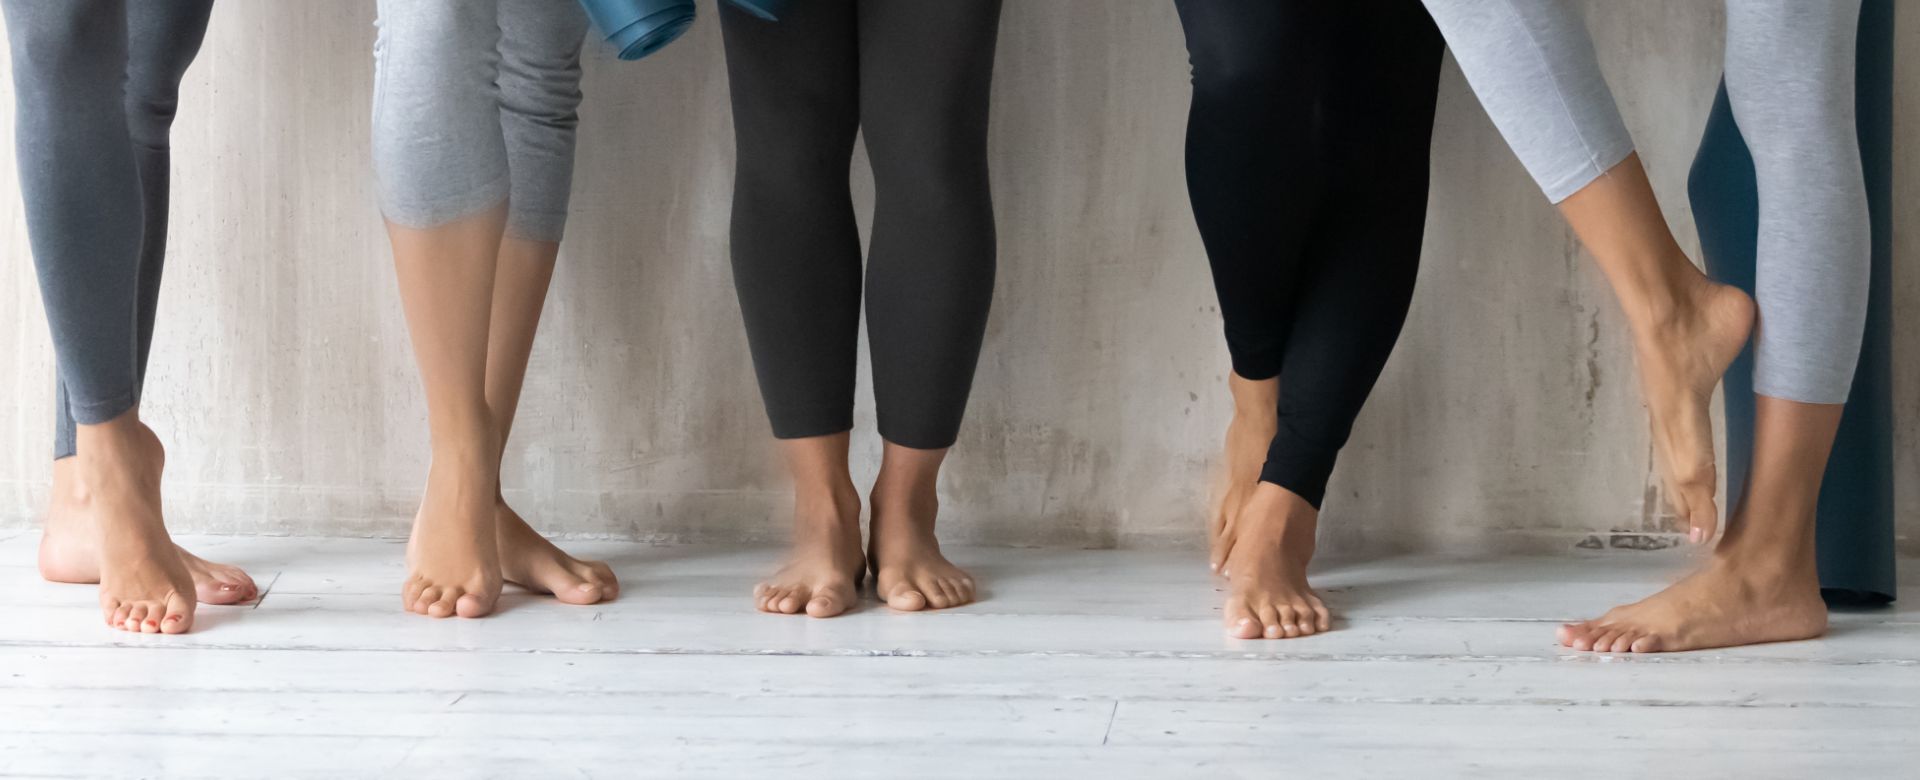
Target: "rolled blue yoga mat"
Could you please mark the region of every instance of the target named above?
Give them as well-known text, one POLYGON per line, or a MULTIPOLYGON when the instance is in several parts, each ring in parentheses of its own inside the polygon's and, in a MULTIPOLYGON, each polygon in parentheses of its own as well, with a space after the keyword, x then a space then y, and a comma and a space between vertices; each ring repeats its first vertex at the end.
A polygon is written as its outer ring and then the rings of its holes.
MULTIPOLYGON (((1871 288, 1864 342, 1858 368, 1823 482, 1817 510, 1817 555, 1823 595, 1835 605, 1879 605, 1893 601, 1896 587, 1892 457, 1891 228, 1893 1, 1865 0, 1859 30, 1856 86, 1859 135, 1871 217, 1871 288)), ((1736 126, 1723 82, 1691 174, 1689 187, 1709 274, 1720 281, 1754 291, 1758 216, 1758 201, 1752 157, 1736 126)), ((1737 359, 1725 376, 1729 506, 1740 496, 1751 461, 1755 407, 1751 348, 1737 359)))
MULTIPOLYGON (((619 59, 628 61, 639 60, 663 48, 681 36, 695 22, 696 10, 694 0, 580 0, 594 26, 618 51, 619 59)), ((761 19, 775 21, 789 6, 791 0, 729 0, 738 8, 761 19)))
POLYGON ((695 18, 694 0, 580 0, 594 26, 618 51, 618 59, 630 61, 644 58, 675 40, 691 26, 695 18))

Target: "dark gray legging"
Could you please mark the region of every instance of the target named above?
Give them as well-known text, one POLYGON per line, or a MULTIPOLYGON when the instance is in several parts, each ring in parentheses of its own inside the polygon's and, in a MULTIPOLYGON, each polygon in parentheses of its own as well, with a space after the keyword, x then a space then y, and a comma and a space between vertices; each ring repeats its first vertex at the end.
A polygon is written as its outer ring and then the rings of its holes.
POLYGON ((75 423, 96 424, 115 418, 136 404, 150 347, 166 246, 169 175, 169 136, 180 80, 201 46, 213 0, 0 0, 6 19, 15 87, 18 172, 32 250, 58 361, 55 458, 71 456, 75 450, 75 423))
POLYGON ((777 438, 799 438, 843 432, 852 426, 862 286, 860 247, 849 189, 849 166, 857 132, 864 131, 877 191, 865 295, 879 431, 887 441, 923 450, 950 447, 957 436, 977 361, 991 299, 996 253, 986 154, 989 94, 1001 1, 808 0, 794 4, 777 23, 759 20, 727 3, 721 9, 738 150, 732 229, 734 279, 764 400, 777 438))

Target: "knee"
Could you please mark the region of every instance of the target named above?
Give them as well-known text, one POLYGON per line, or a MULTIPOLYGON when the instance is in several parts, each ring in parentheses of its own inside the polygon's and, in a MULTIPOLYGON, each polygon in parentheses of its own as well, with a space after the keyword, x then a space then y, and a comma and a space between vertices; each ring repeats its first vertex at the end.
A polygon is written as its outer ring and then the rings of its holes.
POLYGON ((571 128, 577 124, 577 109, 583 98, 580 88, 581 70, 577 49, 569 48, 564 50, 544 51, 509 50, 502 53, 498 81, 502 109, 507 113, 544 125, 571 128))
POLYGON ((170 128, 177 114, 178 89, 143 89, 130 82, 126 98, 126 110, 130 137, 137 146, 149 149, 161 150, 169 147, 170 128))

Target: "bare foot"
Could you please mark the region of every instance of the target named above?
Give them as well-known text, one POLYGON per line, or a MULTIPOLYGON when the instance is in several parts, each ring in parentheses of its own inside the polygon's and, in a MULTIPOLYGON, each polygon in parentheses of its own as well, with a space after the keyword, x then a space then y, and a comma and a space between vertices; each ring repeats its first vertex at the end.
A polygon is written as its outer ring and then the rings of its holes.
POLYGON ((195 583, 165 528, 161 507, 161 480, 165 457, 163 445, 132 411, 102 425, 80 426, 78 476, 90 489, 88 508, 96 520, 100 603, 106 624, 122 630, 145 633, 183 634, 193 626, 195 583))
POLYGON ((817 618, 828 618, 842 614, 854 604, 867 564, 861 550, 859 495, 849 485, 829 496, 800 496, 796 502, 796 523, 790 552, 785 564, 753 589, 756 607, 763 612, 792 615, 802 613, 817 618))
POLYGON ((496 502, 497 543, 503 580, 538 593, 550 594, 563 603, 586 605, 612 600, 619 594, 618 582, 609 566, 602 562, 577 559, 567 554, 531 527, 502 500, 496 502))
POLYGON ((1635 328, 1636 357, 1657 460, 1662 470, 1667 495, 1677 514, 1690 524, 1690 539, 1697 545, 1713 538, 1718 523, 1717 480, 1710 406, 1713 393, 1726 369, 1742 350, 1754 326, 1756 310, 1753 300, 1741 290, 1698 277, 1671 316, 1653 318, 1647 325, 1635 328))
MULTIPOLYGON (((55 461, 52 498, 45 522, 38 555, 39 570, 44 579, 53 582, 79 584, 98 584, 100 580, 99 534, 91 513, 91 500, 79 480, 77 457, 55 461)), ((175 546, 193 581, 198 602, 224 605, 249 602, 259 595, 253 579, 238 567, 207 561, 175 546)))
POLYGON ((1243 639, 1275 639, 1307 636, 1331 630, 1330 613, 1307 582, 1306 573, 1314 551, 1317 511, 1301 497, 1272 483, 1260 482, 1238 514, 1236 540, 1222 569, 1228 574, 1230 592, 1222 614, 1230 636, 1243 639))
POLYGON ((878 486, 870 497, 872 508, 868 560, 874 574, 876 593, 889 607, 904 611, 951 608, 971 603, 976 599, 976 584, 972 576, 946 559, 941 552, 935 532, 935 520, 938 508, 937 496, 930 481, 922 488, 901 496, 884 495, 878 486))
POLYGON ((1226 433, 1222 470, 1214 492, 1218 503, 1209 521, 1210 568, 1219 573, 1233 545, 1236 517, 1258 485, 1267 454, 1277 430, 1278 379, 1250 380, 1233 373, 1228 381, 1235 404, 1235 411, 1226 433))
POLYGON ((498 459, 482 453, 498 452, 498 447, 488 446, 435 454, 407 550, 409 576, 403 586, 403 606, 410 612, 441 618, 452 616, 475 618, 489 614, 495 606, 503 584, 497 532, 496 510, 498 459))
POLYGON ((1820 595, 1817 573, 1811 562, 1786 566, 1750 562, 1717 553, 1705 567, 1670 587, 1642 601, 1612 609, 1599 619, 1561 626, 1558 632, 1559 643, 1573 649, 1618 653, 1672 652, 1808 639, 1822 635, 1827 628, 1827 611, 1820 595))

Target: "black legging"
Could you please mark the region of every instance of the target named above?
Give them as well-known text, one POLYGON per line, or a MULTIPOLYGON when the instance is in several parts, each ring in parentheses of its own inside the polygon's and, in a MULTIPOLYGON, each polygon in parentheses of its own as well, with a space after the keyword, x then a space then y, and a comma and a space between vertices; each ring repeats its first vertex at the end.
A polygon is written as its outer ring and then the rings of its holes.
POLYGON ((1443 41, 1419 0, 1276 2, 1272 0, 1177 0, 1192 62, 1194 91, 1187 138, 1188 185, 1196 219, 1209 256, 1235 374, 1254 381, 1280 377, 1279 426, 1261 475, 1319 507, 1337 457, 1402 328, 1415 284, 1426 209, 1430 145, 1443 41))
POLYGON ((863 130, 876 185, 866 303, 879 432, 887 441, 913 448, 938 449, 954 444, 966 405, 990 306, 996 249, 986 156, 988 105, 1001 0, 807 0, 796 4, 776 22, 765 22, 724 4, 721 10, 738 150, 738 163, 731 232, 735 282, 762 393, 776 437, 787 439, 840 433, 852 427, 862 283, 860 247, 849 188, 849 167, 857 132, 863 130))

